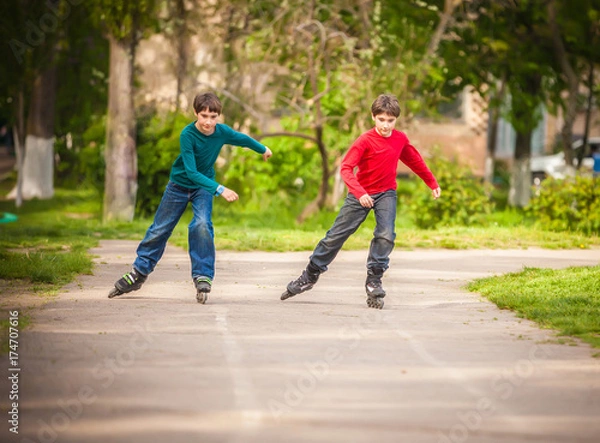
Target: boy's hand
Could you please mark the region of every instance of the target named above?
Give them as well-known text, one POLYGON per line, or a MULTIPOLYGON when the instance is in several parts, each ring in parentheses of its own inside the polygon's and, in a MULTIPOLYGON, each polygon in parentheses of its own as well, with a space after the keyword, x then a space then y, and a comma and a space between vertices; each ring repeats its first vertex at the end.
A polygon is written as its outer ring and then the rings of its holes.
POLYGON ((441 188, 439 187, 435 188, 437 189, 432 190, 432 195, 434 199, 436 199, 440 197, 441 193, 441 188))
POLYGON ((372 198, 367 194, 365 194, 359 198, 360 205, 366 208, 372 208, 374 204, 374 202, 372 198))
POLYGON ((272 156, 272 152, 267 146, 266 148, 266 152, 262 155, 265 162, 266 160, 272 156))
POLYGON ((237 193, 234 191, 227 188, 225 188, 221 195, 226 201, 231 202, 238 200, 239 197, 237 193))

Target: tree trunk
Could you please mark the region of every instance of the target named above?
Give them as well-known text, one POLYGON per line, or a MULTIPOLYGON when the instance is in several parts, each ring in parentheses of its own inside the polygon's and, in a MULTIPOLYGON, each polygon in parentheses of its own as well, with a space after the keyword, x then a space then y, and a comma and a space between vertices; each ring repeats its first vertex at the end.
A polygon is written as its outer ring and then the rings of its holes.
POLYGON ((589 134, 590 127, 591 121, 591 115, 593 107, 594 89, 594 64, 593 60, 590 60, 590 64, 588 76, 588 93, 586 106, 585 117, 583 140, 583 144, 578 153, 578 159, 577 166, 578 170, 581 167, 584 157, 590 155, 589 134))
POLYGON ((316 199, 304 208, 304 209, 297 219, 299 223, 303 222, 314 213, 325 207, 329 190, 329 185, 330 173, 328 152, 323 139, 323 123, 324 119, 321 104, 321 98, 322 94, 319 88, 317 76, 318 65, 314 59, 313 55, 309 50, 308 59, 308 73, 311 89, 313 94, 315 111, 315 138, 321 159, 321 181, 316 199))
POLYGON ((130 39, 119 40, 109 35, 110 50, 109 81, 109 96, 106 135, 106 144, 105 157, 106 165, 103 221, 131 221, 134 215, 137 187, 137 159, 135 135, 136 124, 135 119, 133 97, 133 80, 134 44, 130 39))
POLYGON ((573 68, 571 64, 556 21, 556 2, 553 0, 548 3, 547 9, 550 27, 552 31, 552 40, 556 57, 563 73, 566 78, 568 86, 568 96, 564 113, 564 124, 561 132, 561 136, 567 167, 572 168, 574 157, 573 150, 571 146, 572 142, 573 126, 577 113, 579 82, 579 77, 573 68))
POLYGON ((15 198, 15 205, 17 208, 21 207, 23 199, 22 194, 23 169, 25 124, 24 97, 23 87, 21 87, 17 95, 16 110, 16 123, 13 129, 13 137, 15 149, 17 171, 18 171, 16 187, 7 195, 7 198, 15 198))
POLYGON ((317 144, 321 158, 322 168, 322 178, 321 183, 319 189, 318 199, 317 200, 319 208, 321 209, 325 207, 327 195, 329 190, 329 182, 330 174, 328 153, 323 140, 323 130, 322 126, 318 126, 316 129, 317 144))
POLYGON ((332 175, 334 180, 330 196, 328 205, 331 207, 335 207, 343 196, 346 188, 346 186, 341 176, 341 163, 344 157, 340 156, 335 162, 335 166, 332 175))
POLYGON ((185 2, 184 0, 176 0, 175 5, 175 42, 177 54, 176 69, 176 97, 175 106, 177 111, 181 110, 181 99, 184 89, 184 81, 186 77, 187 59, 187 51, 186 47, 187 43, 187 28, 185 2))
POLYGON ((511 180, 508 201, 510 206, 524 207, 528 205, 531 197, 531 171, 530 167, 531 149, 531 131, 517 133, 514 162, 512 167, 511 180))
MULTIPOLYGON (((40 73, 34 81, 27 120, 27 126, 24 147, 24 154, 19 160, 20 164, 18 186, 9 193, 9 198, 28 200, 35 198, 48 199, 52 197, 54 193, 53 185, 54 165, 54 131, 57 71, 55 66, 53 63, 40 73)), ((21 132, 18 137, 23 137, 21 132)))
MULTIPOLYGON (((485 166, 484 180, 489 184, 493 184, 495 155, 497 143, 498 126, 500 118, 500 104, 498 106, 491 108, 489 112, 489 125, 485 166)), ((497 93, 498 103, 502 103, 505 92, 505 84, 504 80, 501 80, 500 87, 497 93)))
POLYGON ((317 197, 305 207, 297 219, 297 223, 303 223, 306 219, 326 206, 328 191, 329 193, 329 184, 330 174, 328 154, 327 150, 323 141, 323 130, 322 126, 317 126, 315 129, 315 136, 317 145, 321 159, 321 181, 317 197))

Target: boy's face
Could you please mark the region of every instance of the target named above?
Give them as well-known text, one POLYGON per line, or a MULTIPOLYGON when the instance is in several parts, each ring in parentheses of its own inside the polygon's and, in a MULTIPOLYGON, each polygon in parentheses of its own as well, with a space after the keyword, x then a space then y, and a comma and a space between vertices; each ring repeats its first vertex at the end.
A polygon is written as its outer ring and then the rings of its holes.
POLYGON ((199 131, 205 135, 210 135, 214 132, 216 124, 218 123, 219 114, 216 112, 211 112, 208 108, 204 108, 196 114, 197 118, 196 126, 199 131))
POLYGON ((387 137, 391 136, 393 130, 395 126, 397 118, 395 116, 385 113, 376 115, 371 115, 375 123, 375 127, 377 132, 382 136, 387 138, 387 137))

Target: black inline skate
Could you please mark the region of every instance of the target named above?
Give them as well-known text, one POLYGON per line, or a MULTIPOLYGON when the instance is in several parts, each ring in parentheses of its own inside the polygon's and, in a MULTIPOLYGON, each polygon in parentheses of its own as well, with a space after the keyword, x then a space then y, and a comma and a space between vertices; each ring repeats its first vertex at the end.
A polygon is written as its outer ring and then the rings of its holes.
POLYGON ((142 274, 134 268, 128 273, 123 275, 120 279, 115 282, 114 287, 108 294, 108 298, 114 298, 114 297, 140 289, 145 281, 147 280, 147 276, 142 274))
POLYGON ((288 284, 285 292, 281 295, 280 299, 285 300, 289 298, 309 290, 313 288, 319 277, 320 273, 318 270, 309 264, 307 267, 297 279, 292 281, 288 284))
POLYGON ((212 282, 210 278, 201 276, 194 279, 194 282, 197 292, 196 298, 198 303, 205 304, 208 298, 208 294, 211 290, 212 282))
POLYGON ((384 301, 383 298, 385 297, 386 293, 382 286, 382 282, 381 279, 383 275, 383 270, 376 268, 368 270, 365 286, 367 297, 367 306, 371 308, 382 309, 384 305, 384 301))

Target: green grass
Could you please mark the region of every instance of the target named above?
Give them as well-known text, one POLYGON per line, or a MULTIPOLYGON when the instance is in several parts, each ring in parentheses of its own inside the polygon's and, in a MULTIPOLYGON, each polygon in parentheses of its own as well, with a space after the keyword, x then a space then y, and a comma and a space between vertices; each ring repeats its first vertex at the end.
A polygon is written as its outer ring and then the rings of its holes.
POLYGON ((556 329, 560 335, 576 337, 596 347, 600 347, 600 265, 591 267, 575 267, 559 270, 527 268, 520 272, 476 280, 466 286, 468 290, 480 293, 503 309, 513 310, 520 316, 534 321, 544 328, 556 329))
POLYGON ((93 194, 84 192, 63 191, 59 190, 55 198, 49 200, 25 202, 21 208, 15 208, 13 202, 0 201, 0 211, 15 213, 19 218, 16 222, 0 225, 0 279, 11 280, 19 279, 29 281, 38 288, 43 288, 47 293, 67 283, 80 274, 90 274, 92 270, 91 258, 87 251, 98 243, 99 236, 96 230, 98 223, 93 220, 97 215, 98 204, 91 203, 93 194))
MULTIPOLYGON (((534 230, 525 226, 515 228, 497 227, 488 228, 466 227, 454 227, 440 228, 432 231, 413 228, 397 229, 396 249, 438 248, 443 249, 524 249, 532 247, 551 249, 586 249, 600 246, 599 237, 588 237, 578 234, 568 234, 534 230)), ((279 251, 277 252, 311 250, 325 234, 327 228, 311 231, 300 229, 275 229, 267 227, 248 228, 242 223, 238 225, 215 223, 216 248, 243 251, 256 250, 279 251)), ((351 237, 343 247, 347 250, 367 249, 371 241, 374 225, 368 221, 351 237)), ((187 248, 187 234, 182 231, 172 236, 171 243, 187 248)))
POLYGON ((28 279, 33 282, 49 283, 54 284, 64 284, 69 282, 75 276, 79 274, 91 274, 92 269, 87 252, 80 247, 67 251, 54 251, 50 250, 31 252, 22 252, 0 251, 0 274, 3 279, 28 279))

